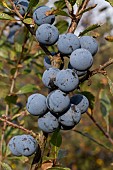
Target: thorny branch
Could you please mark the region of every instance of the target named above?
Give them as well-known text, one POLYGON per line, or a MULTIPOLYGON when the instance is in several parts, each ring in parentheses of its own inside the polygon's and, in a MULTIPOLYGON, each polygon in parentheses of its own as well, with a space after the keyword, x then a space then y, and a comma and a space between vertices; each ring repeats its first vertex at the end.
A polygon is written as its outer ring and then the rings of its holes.
POLYGON ((87 114, 89 117, 94 123, 103 134, 110 142, 112 144, 113 144, 113 140, 110 135, 110 134, 104 131, 104 130, 95 119, 88 111, 87 114))
POLYGON ((106 68, 111 65, 113 64, 113 59, 110 58, 107 62, 102 65, 101 65, 97 68, 91 71, 87 71, 89 72, 80 80, 80 83, 82 83, 87 80, 90 80, 91 77, 99 73, 105 75, 107 74, 105 70, 105 68, 106 68))
POLYGON ((25 128, 24 127, 13 123, 8 120, 7 121, 7 117, 3 118, 0 117, 0 121, 7 123, 5 124, 14 128, 17 128, 23 131, 28 134, 32 135, 33 137, 37 137, 37 134, 35 133, 31 130, 29 130, 25 128))

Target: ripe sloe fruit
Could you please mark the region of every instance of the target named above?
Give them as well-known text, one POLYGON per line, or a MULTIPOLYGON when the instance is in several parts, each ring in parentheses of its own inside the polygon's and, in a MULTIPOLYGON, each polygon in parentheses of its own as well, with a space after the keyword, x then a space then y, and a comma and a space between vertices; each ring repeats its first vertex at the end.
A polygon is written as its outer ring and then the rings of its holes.
POLYGON ((47 106, 50 111, 54 113, 61 113, 65 111, 69 108, 70 104, 70 99, 68 95, 60 90, 55 90, 50 93, 49 94, 47 97, 46 104, 47 102, 47 106))
POLYGON ((69 61, 68 68, 70 69, 74 69, 74 70, 78 76, 79 77, 83 76, 83 75, 87 74, 87 71, 78 71, 71 66, 70 62, 69 61))
POLYGON ((88 50, 81 48, 82 49, 78 49, 72 52, 72 54, 70 56, 70 63, 72 66, 74 68, 79 71, 84 71, 88 69, 92 66, 93 62, 93 58, 91 54, 88 50))
POLYGON ((80 110, 82 114, 86 112, 89 106, 89 102, 87 98, 85 98, 87 97, 81 94, 74 94, 76 95, 72 96, 70 100, 71 100, 71 103, 76 105, 80 110))
POLYGON ((59 37, 59 33, 57 28, 55 26, 48 24, 44 24, 40 25, 36 31, 36 37, 39 42, 40 43, 46 45, 51 45, 55 44, 59 37))
POLYGON ((68 55, 70 54, 75 50, 79 48, 80 48, 80 43, 78 38, 75 34, 71 33, 66 33, 68 34, 64 34, 60 35, 57 43, 58 50, 62 53, 68 55))
POLYGON ((58 86, 60 90, 64 91, 65 92, 70 92, 74 90, 76 87, 77 89, 78 83, 79 85, 79 80, 78 76, 74 70, 70 69, 65 69, 67 70, 63 70, 59 71, 57 75, 56 76, 56 81, 55 82, 56 86, 58 86))
POLYGON ((96 40, 91 36, 83 36, 78 40, 80 40, 81 48, 84 48, 90 51, 93 56, 97 53, 98 49, 98 44, 96 40))
POLYGON ((29 5, 29 1, 27 0, 17 0, 19 1, 15 1, 16 8, 18 9, 20 14, 23 15, 26 13, 29 5))
POLYGON ((18 144, 16 146, 17 151, 23 155, 26 156, 32 156, 30 155, 34 154, 38 147, 38 144, 36 140, 30 135, 20 135, 18 144))
POLYGON ((44 95, 36 93, 37 94, 32 94, 32 95, 28 97, 28 99, 26 107, 29 113, 35 116, 44 115, 42 114, 46 113, 47 109, 46 101, 46 97, 44 95))
POLYGON ((77 124, 78 124, 81 118, 81 112, 79 108, 73 104, 71 104, 71 106, 67 112, 58 118, 58 121, 63 125, 69 127, 67 126, 72 127, 77 124))
POLYGON ((51 10, 52 9, 47 6, 40 6, 36 9, 35 10, 33 13, 33 18, 35 22, 37 25, 41 25, 46 23, 50 24, 54 24, 53 23, 55 19, 55 15, 51 15, 47 16, 46 13, 46 12, 51 10))
POLYGON ((16 156, 21 156, 22 154, 18 152, 16 146, 17 146, 20 139, 20 135, 16 136, 15 136, 11 138, 8 144, 8 146, 12 154, 16 156))
POLYGON ((49 112, 47 113, 43 116, 39 118, 38 119, 38 127, 43 131, 47 133, 50 133, 54 131, 58 128, 59 124, 57 118, 52 114, 50 113, 52 112, 49 112))
MULTIPOLYGON (((48 56, 45 56, 44 59, 44 65, 46 69, 48 69, 52 67, 50 59, 48 56)), ((55 52, 51 52, 51 54, 53 57, 56 53, 55 52)))
POLYGON ((47 70, 45 70, 42 77, 42 81, 46 87, 50 88, 54 88, 55 85, 54 85, 56 78, 56 76, 60 70, 56 68, 50 68, 47 70))
POLYGON ((62 124, 59 122, 60 128, 62 130, 70 130, 74 128, 75 127, 75 123, 73 126, 66 126, 62 124))

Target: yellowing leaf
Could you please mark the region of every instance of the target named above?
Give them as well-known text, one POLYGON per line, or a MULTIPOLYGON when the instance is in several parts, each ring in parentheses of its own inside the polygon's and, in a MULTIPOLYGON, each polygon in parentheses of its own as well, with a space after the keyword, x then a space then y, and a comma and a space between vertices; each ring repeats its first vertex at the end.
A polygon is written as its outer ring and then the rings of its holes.
POLYGON ((94 24, 88 27, 82 32, 80 32, 79 36, 82 36, 89 32, 98 28, 99 27, 100 27, 102 26, 98 24, 94 24))
POLYGON ((2 166, 3 170, 13 170, 11 168, 8 164, 0 162, 0 163, 2 166))
POLYGON ((104 0, 108 2, 109 2, 112 7, 113 5, 113 0, 104 0))
POLYGON ((77 0, 76 3, 79 7, 82 3, 84 1, 82 0, 77 0))
POLYGON ((15 20, 15 19, 7 14, 6 13, 0 12, 0 20, 15 20))
POLYGON ((110 89, 111 94, 113 95, 113 83, 109 77, 107 75, 108 82, 110 89))
POLYGON ((10 10, 11 12, 12 10, 12 9, 8 7, 7 2, 6 4, 5 0, 2 1, 3 6, 10 10))
POLYGON ((32 18, 27 18, 22 21, 27 24, 32 24, 30 25, 34 24, 34 22, 32 18))

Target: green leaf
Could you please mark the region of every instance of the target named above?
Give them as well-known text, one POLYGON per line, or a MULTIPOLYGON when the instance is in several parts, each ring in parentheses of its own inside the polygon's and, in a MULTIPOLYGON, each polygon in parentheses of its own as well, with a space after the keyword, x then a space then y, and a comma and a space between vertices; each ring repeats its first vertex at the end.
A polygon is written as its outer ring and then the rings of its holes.
POLYGON ((62 10, 57 10, 53 13, 56 15, 65 16, 69 17, 69 15, 67 14, 68 13, 62 10))
POLYGON ((62 137, 59 130, 56 130, 53 134, 50 141, 51 143, 52 144, 57 147, 60 147, 62 143, 62 137))
POLYGON ((69 168, 57 167, 52 167, 54 168, 50 168, 47 170, 72 170, 69 168))
POLYGON ((95 97, 92 93, 87 91, 84 91, 79 93, 82 94, 87 97, 87 98, 89 101, 89 108, 93 109, 94 107, 95 97))
POLYGON ((32 18, 26 18, 22 21, 25 23, 30 25, 31 23, 31 26, 34 22, 32 18))
POLYGON ((8 75, 4 73, 1 72, 0 75, 1 77, 8 78, 8 75))
POLYGON ((113 95, 113 83, 109 77, 107 75, 108 82, 110 89, 111 94, 113 95))
POLYGON ((51 160, 54 160, 54 157, 50 156, 49 157, 47 156, 43 156, 43 160, 42 161, 43 163, 51 160))
POLYGON ((109 2, 112 7, 113 5, 113 0, 104 0, 108 2, 109 2))
POLYGON ((11 96, 7 96, 6 95, 5 100, 8 104, 16 104, 16 103, 18 96, 16 95, 9 95, 11 96))
POLYGON ((3 170, 12 170, 12 169, 8 164, 0 162, 0 163, 2 166, 3 170))
POLYGON ((73 10, 72 4, 67 0, 68 1, 65 1, 67 7, 70 12, 74 11, 73 10))
POLYGON ((1 59, 0 64, 0 70, 4 69, 3 68, 3 61, 1 59))
POLYGON ((75 0, 68 0, 72 6, 76 3, 75 0))
POLYGON ((82 36, 91 31, 97 28, 101 27, 102 26, 98 24, 94 24, 88 27, 82 32, 78 35, 81 36, 82 36))
POLYGON ((3 82, 0 82, 0 90, 1 90, 0 94, 0 98, 4 98, 8 93, 9 91, 9 87, 10 87, 7 83, 3 82))
POLYGON ((108 96, 105 91, 106 90, 101 90, 99 97, 100 101, 100 108, 102 115, 104 118, 106 122, 107 128, 109 131, 109 115, 111 108, 111 102, 108 96))
POLYGON ((61 34, 67 31, 68 27, 68 25, 69 25, 67 21, 63 20, 59 21, 54 25, 58 28, 60 34, 61 34))
POLYGON ((12 68, 10 71, 11 75, 14 75, 17 69, 16 68, 12 68))
POLYGON ((79 7, 81 5, 84 0, 76 0, 76 3, 79 7))
POLYGON ((29 10, 34 7, 38 4, 39 0, 30 0, 29 6, 28 9, 29 10))
POLYGON ((15 19, 7 14, 6 13, 0 12, 0 20, 15 20, 15 19))
POLYGON ((100 101, 100 107, 103 117, 107 117, 105 116, 109 115, 109 113, 111 109, 111 102, 108 96, 105 91, 106 90, 101 90, 99 97, 100 101))
POLYGON ((11 7, 10 9, 5 0, 2 0, 2 3, 1 4, 10 11, 12 10, 11 7))
POLYGON ((57 1, 53 4, 55 5, 57 9, 62 9, 66 8, 66 5, 65 0, 59 0, 61 1, 57 1))
POLYGON ((17 42, 14 43, 14 44, 16 52, 17 52, 21 53, 22 51, 22 45, 17 42))
POLYGON ((18 94, 23 94, 30 93, 38 89, 35 85, 31 84, 28 84, 26 85, 21 88, 20 89, 17 93, 18 94))
MULTIPOLYGON (((24 28, 20 28, 22 29, 19 29, 19 31, 17 31, 14 37, 14 41, 17 43, 18 43, 22 46, 23 42, 24 43, 26 36, 26 32, 24 28)), ((20 48, 22 49, 22 47, 20 48)))
POLYGON ((78 13, 78 15, 77 16, 89 11, 93 9, 98 5, 96 4, 94 5, 89 7, 82 11, 83 12, 78 13))

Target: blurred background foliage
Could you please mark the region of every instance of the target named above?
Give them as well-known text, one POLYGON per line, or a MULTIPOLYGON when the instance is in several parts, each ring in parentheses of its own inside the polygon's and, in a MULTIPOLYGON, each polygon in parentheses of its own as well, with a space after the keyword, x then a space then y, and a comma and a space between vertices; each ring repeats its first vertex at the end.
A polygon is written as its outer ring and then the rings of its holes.
MULTIPOLYGON (((37 117, 34 117, 27 113, 25 108, 27 99, 29 95, 35 93, 35 92, 43 94, 47 96, 48 90, 43 84, 41 80, 42 75, 45 69, 43 64, 43 60, 46 55, 41 49, 38 44, 33 37, 23 25, 23 23, 21 27, 16 33, 14 38, 15 44, 10 44, 7 39, 8 26, 12 24, 12 22, 8 20, 0 20, 0 117, 6 113, 8 106, 8 111, 7 115, 12 122, 25 127, 36 132, 40 131, 37 126, 37 117), (13 80, 15 84, 11 94, 11 89, 13 80), (16 78, 14 78, 15 74, 18 69, 16 78), (24 43, 24 51, 22 48, 24 43), (17 67, 18 60, 20 62, 17 67)), ((62 136, 62 144, 60 148, 58 160, 63 166, 68 167, 73 170, 113 170, 113 146, 109 141, 95 125, 92 121, 87 114, 84 114, 80 123, 75 127, 76 131, 66 131, 61 132, 62 136)), ((88 95, 90 100, 93 104, 93 115, 95 119, 99 124, 106 132, 110 132, 111 137, 113 138, 113 126, 112 128, 113 120, 113 97, 110 92, 110 88, 108 82, 107 76, 103 76, 102 74, 98 74, 91 78, 90 87, 88 81, 82 84, 81 85, 81 90, 90 92, 88 95), (106 111, 103 111, 101 103, 104 98, 107 103, 105 106, 106 111), (90 93, 93 94, 94 98, 89 95, 90 93)), ((111 35, 113 25, 107 16, 105 23, 100 27, 95 30, 91 31, 85 34, 95 36, 99 44, 99 50, 94 59, 94 64, 92 69, 97 68, 102 64, 106 62, 109 58, 113 58, 113 42, 106 41, 105 38, 106 35, 111 35)), ((7 147, 7 144, 10 138, 15 135, 25 133, 20 130, 7 126, 4 137, 2 150, 0 154, 3 155, 3 162, 9 164, 12 169, 16 170, 20 169, 25 170, 29 169, 33 158, 33 155, 29 158, 23 157, 16 157, 12 155, 7 147)), ((68 29, 69 22, 66 16, 57 16, 56 22, 55 24, 61 33, 63 33, 68 29)), ((92 22, 93 18, 89 15, 90 13, 89 11, 82 20, 79 25, 80 28, 81 24, 85 30, 92 22)), ((109 79, 113 82, 113 67, 112 65, 106 68, 109 79)), ((52 52, 58 49, 54 46, 47 48, 52 52)), ((8 10, 1 5, 0 6, 0 11, 6 11, 8 14, 8 10)), ((46 4, 49 1, 43 0, 38 5, 46 4)), ((0 136, 2 136, 2 132, 3 122, 0 122, 1 129, 0 136)), ((106 9, 105 7, 100 13, 104 13, 106 9)), ((91 110, 89 108, 89 113, 91 110)))

